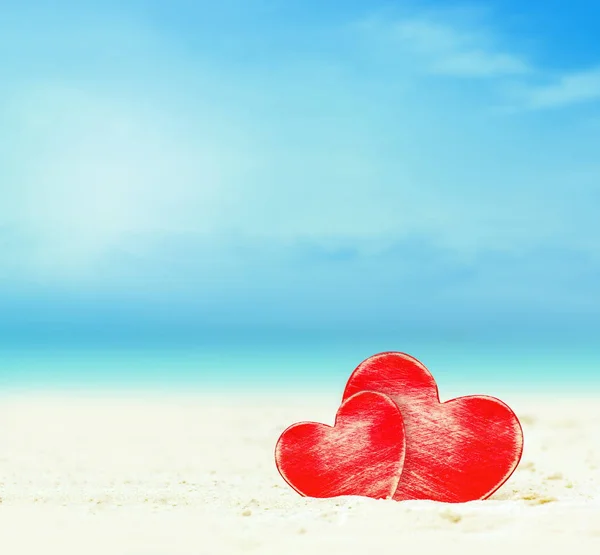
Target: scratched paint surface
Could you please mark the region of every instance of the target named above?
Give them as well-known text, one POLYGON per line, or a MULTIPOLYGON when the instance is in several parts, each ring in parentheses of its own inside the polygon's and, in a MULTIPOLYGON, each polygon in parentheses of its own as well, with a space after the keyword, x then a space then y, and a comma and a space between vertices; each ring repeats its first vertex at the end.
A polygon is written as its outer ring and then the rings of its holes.
POLYGON ((348 398, 360 391, 370 390, 386 394, 396 402, 403 416, 406 435, 406 452, 402 474, 394 496, 395 500, 426 499, 447 502, 465 502, 489 497, 509 478, 518 465, 523 450, 523 434, 518 419, 510 408, 498 399, 485 396, 462 397, 440 404, 437 386, 433 377, 426 367, 414 358, 402 353, 382 353, 369 358, 360 364, 349 379, 343 398, 348 398))
POLYGON ((398 408, 392 400, 381 394, 370 392, 360 392, 344 401, 338 411, 334 426, 311 422, 302 422, 291 426, 284 431, 277 443, 275 456, 278 469, 283 478, 298 492, 309 497, 325 498, 346 495, 357 495, 376 498, 391 498, 397 488, 404 459, 405 443, 403 420, 398 408))

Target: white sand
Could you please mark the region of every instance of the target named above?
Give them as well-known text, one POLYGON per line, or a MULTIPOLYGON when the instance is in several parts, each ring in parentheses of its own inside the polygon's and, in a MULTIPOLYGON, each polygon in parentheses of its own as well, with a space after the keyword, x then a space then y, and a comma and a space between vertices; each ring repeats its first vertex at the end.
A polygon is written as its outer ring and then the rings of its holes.
POLYGON ((491 500, 460 505, 446 505, 429 502, 398 502, 353 498, 318 500, 302 498, 280 479, 273 461, 273 448, 281 430, 297 420, 333 421, 338 398, 309 402, 269 399, 240 401, 194 396, 159 399, 98 398, 74 395, 0 398, 0 553, 10 555, 47 553, 89 555, 273 554, 402 553, 407 549, 453 553, 552 553, 600 553, 600 404, 591 398, 560 401, 540 398, 528 401, 505 398, 521 417, 525 433, 525 454, 518 471, 491 500))

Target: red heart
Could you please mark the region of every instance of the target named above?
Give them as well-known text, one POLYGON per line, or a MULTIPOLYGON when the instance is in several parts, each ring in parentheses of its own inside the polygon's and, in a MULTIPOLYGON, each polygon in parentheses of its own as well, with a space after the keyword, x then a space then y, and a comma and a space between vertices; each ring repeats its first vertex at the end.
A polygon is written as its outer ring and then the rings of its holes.
POLYGON ((399 409, 393 401, 384 395, 372 392, 360 392, 345 401, 338 410, 334 426, 311 422, 303 422, 292 425, 283 432, 276 445, 275 457, 278 470, 286 482, 299 493, 306 496, 321 498, 352 495, 380 498, 389 498, 394 494, 399 480, 405 453, 405 441, 403 421, 399 409))
POLYGON ((485 396, 462 397, 441 403, 436 382, 425 366, 411 356, 402 353, 390 352, 375 355, 362 362, 351 375, 344 393, 344 400, 364 390, 383 393, 395 401, 402 413, 406 434, 406 453, 403 470, 394 496, 394 500, 427 499, 445 502, 463 502, 487 498, 501 486, 515 470, 521 458, 523 446, 523 433, 517 417, 508 406, 496 398, 485 396))

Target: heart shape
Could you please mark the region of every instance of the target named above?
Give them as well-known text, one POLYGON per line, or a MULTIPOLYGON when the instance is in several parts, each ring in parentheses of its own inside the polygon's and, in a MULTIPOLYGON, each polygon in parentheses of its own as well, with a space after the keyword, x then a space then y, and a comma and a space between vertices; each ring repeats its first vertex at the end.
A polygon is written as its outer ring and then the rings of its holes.
POLYGON ((354 495, 378 498, 390 498, 396 490, 403 464, 405 451, 404 421, 396 404, 386 396, 376 392, 360 392, 344 400, 337 413, 334 426, 311 422, 301 422, 288 427, 281 435, 276 445, 275 458, 278 470, 285 481, 299 493, 305 496, 320 498, 354 495))
POLYGON ((393 498, 397 500, 424 499, 446 502, 463 502, 488 498, 513 474, 521 458, 523 446, 523 432, 517 417, 509 407, 498 399, 487 396, 466 396, 441 403, 436 382, 426 367, 416 359, 403 353, 389 352, 375 355, 362 362, 350 376, 342 399, 350 399, 361 391, 379 392, 391 398, 402 412, 406 436, 406 451, 402 473, 393 498))

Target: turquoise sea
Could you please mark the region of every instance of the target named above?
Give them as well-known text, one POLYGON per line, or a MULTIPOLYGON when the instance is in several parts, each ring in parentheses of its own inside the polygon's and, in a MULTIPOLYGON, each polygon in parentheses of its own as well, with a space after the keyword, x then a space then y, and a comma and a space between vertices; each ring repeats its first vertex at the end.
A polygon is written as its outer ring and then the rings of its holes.
POLYGON ((419 339, 398 336, 394 337, 341 339, 337 338, 301 338, 274 342, 225 338, 185 345, 163 345, 150 342, 132 345, 50 345, 4 344, 0 350, 0 387, 5 392, 40 392, 58 390, 189 392, 219 394, 223 392, 255 393, 268 391, 340 394, 350 373, 362 360, 375 353, 390 350, 407 352, 422 361, 436 377, 442 398, 445 392, 500 394, 506 392, 590 393, 600 389, 600 351, 593 341, 523 341, 519 342, 419 339))

